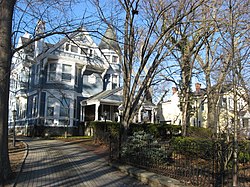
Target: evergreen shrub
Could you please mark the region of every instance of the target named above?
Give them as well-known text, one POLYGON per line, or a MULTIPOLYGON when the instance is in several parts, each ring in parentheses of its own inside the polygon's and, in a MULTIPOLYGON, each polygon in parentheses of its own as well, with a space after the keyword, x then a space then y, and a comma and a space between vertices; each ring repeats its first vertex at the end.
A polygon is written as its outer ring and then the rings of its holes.
POLYGON ((213 157, 214 144, 211 140, 205 139, 196 138, 190 137, 175 137, 171 139, 171 146, 175 152, 186 156, 189 157, 197 157, 202 158, 208 160, 212 159, 213 157))
POLYGON ((94 130, 95 141, 96 140, 100 142, 103 142, 108 143, 109 139, 110 136, 114 137, 118 137, 119 135, 119 130, 121 130, 121 134, 124 130, 124 129, 121 125, 120 127, 120 123, 108 121, 104 122, 105 121, 92 121, 91 123, 90 121, 90 126, 92 126, 94 130))
POLYGON ((143 131, 138 131, 133 133, 133 135, 128 137, 126 144, 123 145, 122 150, 122 156, 127 162, 143 165, 148 165, 155 164, 166 163, 171 160, 172 155, 172 151, 167 149, 156 140, 152 135, 147 133, 143 131))
POLYGON ((250 141, 241 141, 239 142, 238 159, 239 163, 245 163, 250 162, 250 141))
POLYGON ((165 124, 158 124, 146 123, 143 123, 139 124, 130 124, 128 131, 128 135, 131 136, 132 136, 134 132, 143 131, 150 134, 154 136, 154 138, 161 139, 169 139, 173 136, 176 136, 181 135, 181 126, 165 124))

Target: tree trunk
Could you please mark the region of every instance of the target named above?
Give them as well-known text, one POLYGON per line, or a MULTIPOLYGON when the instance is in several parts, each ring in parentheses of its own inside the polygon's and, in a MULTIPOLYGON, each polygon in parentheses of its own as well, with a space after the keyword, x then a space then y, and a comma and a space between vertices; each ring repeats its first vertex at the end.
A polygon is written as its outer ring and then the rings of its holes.
POLYGON ((214 135, 217 133, 217 125, 218 121, 216 120, 216 116, 220 114, 217 113, 217 108, 216 103, 214 103, 213 99, 209 98, 210 97, 209 95, 207 101, 208 109, 207 124, 207 128, 211 129, 214 135))
POLYGON ((187 135, 187 127, 189 126, 188 111, 188 102, 186 102, 183 104, 182 113, 182 135, 185 136, 187 135))
POLYGON ((187 135, 187 127, 190 126, 190 86, 191 82, 193 65, 191 55, 189 54, 193 53, 188 51, 189 50, 184 50, 182 55, 183 61, 182 59, 181 70, 182 83, 181 88, 181 93, 182 99, 181 97, 182 113, 182 135, 185 136, 187 135))
POLYGON ((8 177, 11 171, 8 152, 8 111, 9 91, 9 87, 11 60, 12 57, 11 44, 12 19, 14 6, 16 1, 14 0, 2 0, 0 3, 0 181, 2 186, 4 182, 8 177))

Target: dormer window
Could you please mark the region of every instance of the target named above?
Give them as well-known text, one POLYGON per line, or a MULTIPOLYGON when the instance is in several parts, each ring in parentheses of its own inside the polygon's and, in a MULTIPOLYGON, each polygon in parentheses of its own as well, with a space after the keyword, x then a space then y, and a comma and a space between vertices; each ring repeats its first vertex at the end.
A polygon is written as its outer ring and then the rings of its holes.
POLYGON ((93 52, 95 52, 91 49, 88 49, 88 47, 80 47, 76 45, 73 45, 69 43, 66 43, 65 46, 65 51, 79 54, 84 55, 86 55, 93 56, 93 52))
POLYGON ((67 43, 65 46, 65 50, 68 51, 69 51, 70 46, 71 45, 67 43))
POLYGON ((88 49, 87 48, 83 48, 82 46, 81 50, 81 54, 86 55, 88 54, 88 49))
POLYGON ((71 52, 78 53, 78 47, 73 45, 71 45, 71 52))

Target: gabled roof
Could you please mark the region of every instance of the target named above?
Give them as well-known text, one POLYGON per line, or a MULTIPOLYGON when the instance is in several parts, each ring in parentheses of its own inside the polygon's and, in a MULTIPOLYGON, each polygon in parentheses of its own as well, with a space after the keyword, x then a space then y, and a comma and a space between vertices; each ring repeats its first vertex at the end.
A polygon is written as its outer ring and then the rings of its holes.
POLYGON ((123 100, 123 97, 121 93, 120 92, 122 91, 122 87, 121 87, 110 90, 106 90, 101 92, 97 94, 92 96, 89 98, 85 100, 81 101, 81 105, 85 106, 88 105, 89 105, 95 102, 107 103, 111 105, 115 105, 119 106, 119 104, 121 104, 123 100))
POLYGON ((70 39, 74 38, 78 33, 79 35, 79 32, 74 32, 72 33, 67 37, 64 38, 60 41, 54 45, 52 46, 54 47, 52 47, 45 52, 38 56, 37 59, 38 61, 43 59, 48 56, 48 55, 54 51, 62 45, 67 41, 68 41, 70 37, 70 39))

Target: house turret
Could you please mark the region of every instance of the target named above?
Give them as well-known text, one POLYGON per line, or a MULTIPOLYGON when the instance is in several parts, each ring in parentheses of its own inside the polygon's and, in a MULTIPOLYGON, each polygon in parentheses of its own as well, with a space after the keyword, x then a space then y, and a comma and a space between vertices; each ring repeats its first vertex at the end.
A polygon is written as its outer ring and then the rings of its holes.
POLYGON ((119 46, 118 44, 116 35, 113 29, 109 26, 106 31, 99 45, 99 48, 102 50, 107 49, 112 50, 116 52, 119 50, 119 46))
MULTIPOLYGON (((36 27, 35 32, 35 36, 36 38, 40 37, 44 34, 45 30, 45 22, 43 20, 39 20, 36 27)), ((40 39, 36 41, 35 40, 35 45, 34 56, 35 58, 40 55, 43 51, 43 47, 44 39, 42 38, 40 39)))
POLYGON ((104 90, 110 90, 116 88, 120 86, 120 81, 121 69, 119 55, 118 56, 119 47, 117 39, 115 32, 112 27, 109 26, 106 31, 99 45, 99 49, 101 50, 105 57, 105 59, 108 63, 109 64, 109 68, 107 72, 106 73, 104 80, 104 90))

